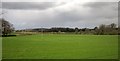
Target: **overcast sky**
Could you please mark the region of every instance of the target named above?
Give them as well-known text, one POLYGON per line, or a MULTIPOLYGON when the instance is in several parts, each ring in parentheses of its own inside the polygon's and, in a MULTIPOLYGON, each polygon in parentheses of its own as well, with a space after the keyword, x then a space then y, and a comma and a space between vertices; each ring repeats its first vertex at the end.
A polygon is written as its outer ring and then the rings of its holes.
POLYGON ((85 2, 79 0, 73 1, 57 1, 59 0, 52 2, 54 1, 48 2, 50 1, 42 2, 38 2, 38 0, 32 0, 32 2, 30 2, 26 0, 11 0, 11 3, 10 0, 4 0, 2 3, 2 7, 0 5, 0 9, 1 7, 3 11, 2 12, 4 13, 3 18, 4 18, 13 24, 16 29, 36 28, 43 27, 47 28, 54 27, 70 27, 75 28, 73 27, 83 28, 87 27, 88 28, 94 28, 95 26, 99 26, 101 24, 105 24, 118 23, 118 4, 117 0, 113 0, 115 1, 113 2, 102 2, 98 0, 92 0, 92 3, 91 0, 85 0, 85 2))

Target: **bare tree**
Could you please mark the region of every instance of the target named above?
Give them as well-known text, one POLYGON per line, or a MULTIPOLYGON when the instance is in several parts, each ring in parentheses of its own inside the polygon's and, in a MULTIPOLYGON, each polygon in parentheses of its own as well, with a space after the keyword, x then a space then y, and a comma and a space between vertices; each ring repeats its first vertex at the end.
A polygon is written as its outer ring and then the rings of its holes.
POLYGON ((118 27, 118 33, 120 36, 120 24, 118 27))
POLYGON ((77 34, 79 30, 76 26, 75 31, 76 35, 77 34))
POLYGON ((2 35, 2 22, 0 18, 0 35, 2 35))
POLYGON ((107 28, 104 27, 107 27, 103 24, 99 26, 99 34, 104 34, 105 33, 105 29, 107 28))
POLYGON ((104 34, 107 35, 105 34, 111 35, 118 34, 118 31, 115 23, 113 23, 109 25, 105 25, 103 24, 99 26, 99 34, 104 34))
POLYGON ((3 35, 7 35, 11 33, 11 31, 12 33, 14 29, 13 24, 10 23, 4 19, 0 19, 1 24, 2 28, 1 26, 2 34, 3 35))
POLYGON ((96 27, 94 28, 95 34, 99 35, 97 34, 99 34, 98 29, 98 27, 96 27))
POLYGON ((110 24, 110 27, 113 28, 111 29, 116 28, 116 24, 115 23, 111 23, 113 24, 110 24))

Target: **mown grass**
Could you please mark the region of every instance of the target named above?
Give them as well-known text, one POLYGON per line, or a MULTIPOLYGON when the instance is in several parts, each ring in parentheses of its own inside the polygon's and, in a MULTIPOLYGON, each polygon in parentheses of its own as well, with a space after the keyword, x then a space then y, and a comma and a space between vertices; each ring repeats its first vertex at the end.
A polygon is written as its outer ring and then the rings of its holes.
POLYGON ((118 58, 118 36, 116 35, 84 35, 68 34, 41 34, 37 35, 32 35, 24 36, 8 37, 4 37, 3 40, 3 59, 11 59, 9 58, 16 59, 114 59, 118 58))

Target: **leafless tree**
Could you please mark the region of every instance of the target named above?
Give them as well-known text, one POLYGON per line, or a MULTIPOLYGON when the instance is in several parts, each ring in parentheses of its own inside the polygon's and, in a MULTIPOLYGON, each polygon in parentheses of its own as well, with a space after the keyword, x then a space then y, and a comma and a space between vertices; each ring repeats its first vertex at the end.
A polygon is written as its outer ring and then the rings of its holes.
POLYGON ((13 24, 9 23, 9 22, 2 18, 3 19, 0 19, 1 24, 1 28, 0 28, 2 32, 2 35, 7 35, 11 33, 11 31, 12 33, 14 29, 13 24))
POLYGON ((105 32, 105 25, 103 24, 99 26, 99 34, 104 34, 105 32))
POLYGON ((76 35, 77 34, 79 29, 76 27, 75 30, 76 35))

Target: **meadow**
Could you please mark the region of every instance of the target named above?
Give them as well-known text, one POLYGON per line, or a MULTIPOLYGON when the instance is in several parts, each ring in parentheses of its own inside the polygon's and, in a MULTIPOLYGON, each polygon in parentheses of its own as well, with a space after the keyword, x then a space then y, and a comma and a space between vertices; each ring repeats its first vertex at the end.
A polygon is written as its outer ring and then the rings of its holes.
POLYGON ((70 34, 38 34, 36 35, 28 35, 24 36, 8 37, 3 37, 3 42, 2 40, 3 48, 3 59, 117 59, 118 57, 118 36, 116 35, 86 35, 70 34))

